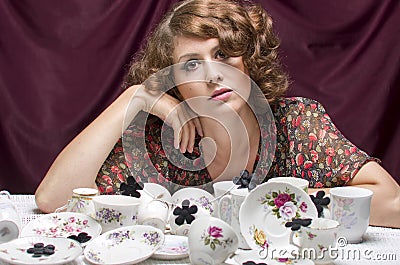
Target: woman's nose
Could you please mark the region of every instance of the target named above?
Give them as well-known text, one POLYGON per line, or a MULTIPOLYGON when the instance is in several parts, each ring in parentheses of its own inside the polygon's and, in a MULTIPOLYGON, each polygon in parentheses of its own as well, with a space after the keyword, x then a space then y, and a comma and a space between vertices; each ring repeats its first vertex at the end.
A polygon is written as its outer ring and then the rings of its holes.
POLYGON ((205 81, 211 84, 212 83, 219 83, 223 81, 223 75, 221 69, 220 70, 221 66, 219 64, 210 62, 212 63, 208 63, 207 68, 207 73, 205 81))

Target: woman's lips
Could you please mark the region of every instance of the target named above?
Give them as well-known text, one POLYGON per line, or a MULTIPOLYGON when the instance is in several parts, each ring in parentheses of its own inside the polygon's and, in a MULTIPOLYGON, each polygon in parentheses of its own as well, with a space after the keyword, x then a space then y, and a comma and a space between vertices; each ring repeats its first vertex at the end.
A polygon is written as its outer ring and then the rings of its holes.
POLYGON ((211 99, 215 100, 219 100, 223 101, 228 99, 232 94, 233 91, 230 89, 225 88, 221 88, 213 92, 212 96, 211 94, 211 99))

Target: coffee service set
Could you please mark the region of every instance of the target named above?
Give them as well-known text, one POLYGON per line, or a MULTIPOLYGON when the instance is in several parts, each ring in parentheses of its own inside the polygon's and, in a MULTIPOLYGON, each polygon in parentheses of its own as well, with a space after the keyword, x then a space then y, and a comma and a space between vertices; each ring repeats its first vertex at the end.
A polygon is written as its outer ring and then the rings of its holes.
POLYGON ((0 192, 0 259, 11 264, 61 264, 82 254, 91 264, 134 264, 149 258, 171 260, 189 257, 191 264, 221 264, 232 259, 238 264, 284 264, 293 259, 299 264, 324 264, 332 262, 327 250, 336 246, 337 240, 342 237, 349 243, 360 243, 369 223, 370 205, 372 193, 369 189, 353 187, 336 187, 331 189, 329 195, 319 192, 308 196, 308 181, 298 178, 278 177, 261 184, 250 190, 237 185, 231 181, 221 181, 213 184, 213 194, 199 188, 191 187, 182 188, 171 195, 167 189, 157 183, 144 183, 143 188, 137 191, 140 196, 112 195, 99 195, 97 189, 85 188, 75 189, 71 198, 66 205, 58 209, 54 213, 43 215, 21 227, 20 219, 7 191, 0 192), (37 259, 19 253, 22 246, 27 247, 39 241, 48 241, 59 249, 57 255, 42 257, 41 263, 36 263, 37 259), (281 249, 288 250, 285 255, 272 256, 273 250, 278 254, 281 249), (75 256, 70 254, 72 244, 77 251, 75 256), (67 242, 55 242, 60 239, 70 240, 67 242), (127 247, 136 251, 126 251, 127 247))

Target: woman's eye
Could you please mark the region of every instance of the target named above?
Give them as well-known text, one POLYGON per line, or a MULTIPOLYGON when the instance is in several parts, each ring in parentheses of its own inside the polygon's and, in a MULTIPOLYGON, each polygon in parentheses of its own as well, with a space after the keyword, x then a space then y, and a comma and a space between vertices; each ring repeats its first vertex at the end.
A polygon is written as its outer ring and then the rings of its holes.
POLYGON ((199 64, 201 63, 196 60, 189 60, 191 61, 187 61, 184 65, 184 67, 185 71, 190 71, 188 72, 196 70, 199 66, 199 64))
POLYGON ((219 49, 216 53, 215 57, 217 58, 215 59, 225 59, 229 57, 227 56, 220 50, 219 49))

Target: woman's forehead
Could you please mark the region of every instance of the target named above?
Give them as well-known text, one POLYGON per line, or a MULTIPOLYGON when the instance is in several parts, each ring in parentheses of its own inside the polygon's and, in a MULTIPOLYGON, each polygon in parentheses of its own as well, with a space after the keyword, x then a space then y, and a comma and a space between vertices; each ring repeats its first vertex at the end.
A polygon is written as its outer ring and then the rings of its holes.
POLYGON ((196 55, 201 55, 208 54, 218 49, 219 47, 219 40, 216 38, 212 38, 206 39, 187 36, 179 36, 174 38, 174 46, 173 53, 174 61, 179 62, 186 57, 196 55))

